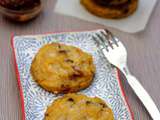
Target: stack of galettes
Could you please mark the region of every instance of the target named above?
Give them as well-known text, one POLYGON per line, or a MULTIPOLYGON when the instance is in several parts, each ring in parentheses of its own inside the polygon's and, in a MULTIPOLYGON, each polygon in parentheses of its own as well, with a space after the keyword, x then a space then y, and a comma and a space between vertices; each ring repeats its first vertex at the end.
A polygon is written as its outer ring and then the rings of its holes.
POLYGON ((99 98, 96 97, 92 98, 82 94, 80 94, 74 93, 79 91, 82 89, 86 88, 92 83, 95 72, 95 65, 94 65, 92 56, 89 54, 76 47, 58 43, 51 43, 53 44, 48 44, 42 47, 36 55, 32 63, 31 68, 31 73, 33 77, 34 80, 43 88, 47 91, 51 92, 54 94, 58 94, 62 93, 66 94, 63 97, 59 98, 53 102, 51 106, 49 106, 45 114, 45 120, 114 120, 113 113, 111 109, 107 105, 104 101, 99 98))
POLYGON ((81 4, 90 12, 97 16, 105 18, 109 18, 114 19, 123 18, 128 16, 132 14, 137 8, 138 4, 138 0, 81 0, 81 4))

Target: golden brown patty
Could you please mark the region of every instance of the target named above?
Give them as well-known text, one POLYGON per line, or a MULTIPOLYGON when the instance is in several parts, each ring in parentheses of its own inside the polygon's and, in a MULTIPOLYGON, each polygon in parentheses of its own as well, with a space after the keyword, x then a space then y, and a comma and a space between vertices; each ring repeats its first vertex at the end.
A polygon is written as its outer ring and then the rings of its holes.
POLYGON ((84 95, 80 94, 70 94, 63 96, 64 97, 58 99, 53 102, 51 106, 49 106, 45 114, 45 119, 43 120, 114 120, 113 114, 112 110, 108 107, 104 101, 99 98, 95 97, 95 98, 88 97, 84 95))
POLYGON ((105 6, 97 4, 94 0, 81 0, 81 4, 90 12, 95 15, 100 17, 107 18, 115 19, 122 18, 126 17, 132 14, 137 9, 138 1, 139 0, 128 0, 128 2, 124 4, 114 6, 110 5, 107 5, 105 6))
POLYGON ((31 73, 33 77, 34 80, 42 87, 48 91, 55 93, 63 93, 74 92, 78 91, 87 87, 91 84, 94 74, 95 70, 95 65, 94 67, 92 56, 89 54, 75 47, 57 43, 51 43, 53 44, 48 44, 42 47, 37 54, 34 59, 31 66, 31 73))

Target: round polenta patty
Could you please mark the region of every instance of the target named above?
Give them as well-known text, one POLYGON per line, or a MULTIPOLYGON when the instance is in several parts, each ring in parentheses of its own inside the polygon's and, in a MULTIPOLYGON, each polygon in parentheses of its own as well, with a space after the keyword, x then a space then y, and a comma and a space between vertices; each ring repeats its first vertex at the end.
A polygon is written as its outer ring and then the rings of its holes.
POLYGON ((53 44, 48 44, 42 47, 36 55, 33 61, 32 60, 31 68, 30 70, 34 80, 38 83, 41 87, 50 92, 57 93, 63 93, 76 92, 89 86, 92 82, 95 71, 95 67, 93 63, 93 60, 91 55, 85 52, 84 52, 80 49, 73 46, 66 45, 58 43, 51 43, 53 44))
POLYGON ((104 6, 98 4, 93 0, 81 0, 81 4, 90 12, 95 15, 100 17, 114 19, 123 18, 128 16, 132 14, 137 8, 138 4, 138 0, 128 0, 128 2, 124 4, 113 6, 112 5, 104 6))
POLYGON ((57 99, 53 102, 51 106, 48 107, 46 111, 44 120, 114 120, 113 114, 112 110, 108 107, 104 101, 97 97, 92 98, 82 94, 66 94, 66 95, 62 97, 57 99))

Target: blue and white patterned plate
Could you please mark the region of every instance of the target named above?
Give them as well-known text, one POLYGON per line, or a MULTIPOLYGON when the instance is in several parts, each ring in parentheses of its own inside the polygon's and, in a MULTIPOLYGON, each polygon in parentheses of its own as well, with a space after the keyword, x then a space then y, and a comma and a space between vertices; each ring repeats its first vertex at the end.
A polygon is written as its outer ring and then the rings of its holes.
POLYGON ((35 55, 42 46, 46 44, 54 42, 58 42, 76 46, 93 55, 94 59, 94 63, 96 66, 96 74, 92 85, 88 88, 84 90, 80 91, 85 94, 91 96, 97 96, 105 100, 112 109, 114 113, 115 120, 133 120, 133 118, 130 111, 120 85, 120 81, 118 79, 117 69, 110 65, 109 63, 100 51, 96 44, 92 38, 92 35, 102 30, 94 30, 96 31, 74 32, 70 32, 54 34, 36 35, 23 36, 19 36, 13 37, 12 42, 13 49, 15 57, 17 76, 18 74, 18 82, 19 84, 22 103, 23 117, 24 120, 43 120, 44 116, 47 106, 51 104, 55 99, 61 95, 57 96, 53 94, 46 91, 37 85, 32 78, 30 73, 30 69, 31 63, 35 55))

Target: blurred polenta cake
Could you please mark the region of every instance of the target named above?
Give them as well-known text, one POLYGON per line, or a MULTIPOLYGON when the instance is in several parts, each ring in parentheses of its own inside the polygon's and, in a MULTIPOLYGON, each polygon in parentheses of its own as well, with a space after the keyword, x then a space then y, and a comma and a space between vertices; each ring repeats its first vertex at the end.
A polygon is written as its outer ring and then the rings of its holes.
POLYGON ((136 11, 138 4, 138 0, 81 0, 81 4, 90 12, 95 15, 100 17, 113 19, 117 19, 126 17, 130 15, 136 11))

